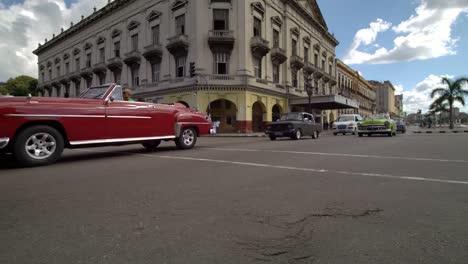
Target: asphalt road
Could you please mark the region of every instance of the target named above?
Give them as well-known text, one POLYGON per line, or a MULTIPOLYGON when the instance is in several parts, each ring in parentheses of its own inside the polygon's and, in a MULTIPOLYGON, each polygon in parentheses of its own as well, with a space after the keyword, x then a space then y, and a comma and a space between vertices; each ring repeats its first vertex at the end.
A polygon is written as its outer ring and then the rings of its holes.
POLYGON ((147 152, 138 146, 68 150, 60 162, 52 166, 30 169, 15 168, 11 157, 2 155, 0 163, 0 263, 61 263, 110 263, 201 263, 392 263, 468 263, 468 134, 447 134, 443 135, 401 135, 393 137, 322 136, 319 140, 305 139, 299 141, 283 140, 271 142, 265 138, 201 138, 196 149, 185 151, 176 150, 172 144, 164 143, 157 152, 147 152))

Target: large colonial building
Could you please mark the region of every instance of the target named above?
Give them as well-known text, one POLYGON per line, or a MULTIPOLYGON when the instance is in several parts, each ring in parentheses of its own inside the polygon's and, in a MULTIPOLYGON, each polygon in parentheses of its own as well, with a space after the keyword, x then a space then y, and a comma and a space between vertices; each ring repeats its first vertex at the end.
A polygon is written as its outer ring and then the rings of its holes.
POLYGON ((400 112, 397 110, 395 102, 395 89, 393 85, 390 81, 378 82, 380 81, 369 81, 375 89, 377 94, 377 111, 380 113, 389 113, 393 117, 400 117, 400 112))
POLYGON ((370 116, 375 113, 376 109, 376 93, 374 87, 362 76, 356 71, 347 65, 341 60, 337 59, 337 73, 338 89, 338 93, 348 98, 351 98, 359 103, 359 109, 350 109, 338 110, 338 115, 345 114, 359 114, 364 117, 370 116))
POLYGON ((283 112, 291 110, 305 110, 309 107, 307 89, 312 97, 311 103, 320 121, 325 124, 334 120, 332 109, 347 108, 357 108, 358 104, 352 100, 337 94, 335 51, 338 42, 328 30, 327 25, 315 0, 115 0, 43 44, 34 52, 39 58, 39 87, 45 96, 76 96, 89 86, 115 82, 134 90, 135 97, 158 103, 169 103, 180 102, 204 112, 209 112, 213 119, 221 122, 220 130, 224 132, 242 132, 261 131, 265 122, 275 120, 283 112))

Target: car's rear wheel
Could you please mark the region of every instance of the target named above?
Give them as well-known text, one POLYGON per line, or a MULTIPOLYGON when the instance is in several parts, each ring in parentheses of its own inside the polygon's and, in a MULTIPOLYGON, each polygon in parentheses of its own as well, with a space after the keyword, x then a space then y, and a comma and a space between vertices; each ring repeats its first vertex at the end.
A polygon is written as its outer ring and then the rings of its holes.
POLYGON ((387 136, 392 137, 393 136, 393 132, 389 132, 391 133, 387 133, 387 136))
POLYGON ((195 130, 193 128, 189 127, 188 128, 184 128, 182 129, 180 137, 175 140, 177 141, 175 141, 178 148, 183 149, 190 149, 194 147, 196 143, 197 139, 197 134, 195 130))
POLYGON ((275 141, 276 139, 276 137, 271 135, 269 137, 271 141, 275 141))
POLYGON ((360 137, 363 137, 363 133, 358 133, 359 138, 360 137))
POLYGON ((148 150, 153 150, 158 149, 156 148, 160 145, 161 141, 162 140, 153 140, 155 141, 151 141, 142 143, 143 147, 148 150))
POLYGON ((64 140, 62 135, 54 128, 49 126, 39 125, 37 126, 29 127, 19 133, 14 142, 13 147, 13 154, 20 165, 29 167, 34 166, 40 166, 50 164, 58 160, 62 153, 64 148, 64 140))
POLYGON ((300 129, 297 129, 293 137, 294 140, 298 140, 302 138, 302 133, 300 129))
POLYGON ((319 137, 319 133, 316 129, 313 133, 312 138, 314 139, 318 139, 319 137))
POLYGON ((333 133, 334 136, 337 136, 338 133, 333 133))

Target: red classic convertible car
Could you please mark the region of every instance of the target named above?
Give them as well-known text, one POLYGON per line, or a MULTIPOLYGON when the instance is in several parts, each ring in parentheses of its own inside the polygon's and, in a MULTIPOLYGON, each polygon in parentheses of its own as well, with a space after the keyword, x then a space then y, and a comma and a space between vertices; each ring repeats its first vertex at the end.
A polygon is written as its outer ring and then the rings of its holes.
POLYGON ((17 161, 24 166, 38 166, 53 163, 61 156, 64 148, 72 148, 117 145, 141 143, 146 149, 155 149, 162 140, 168 141, 173 140, 180 149, 189 149, 195 147, 197 136, 210 133, 211 121, 209 117, 186 107, 182 104, 168 105, 123 101, 121 85, 112 84, 90 88, 82 93, 80 98, 60 98, 22 97, 0 98, 0 151, 13 153, 17 161))

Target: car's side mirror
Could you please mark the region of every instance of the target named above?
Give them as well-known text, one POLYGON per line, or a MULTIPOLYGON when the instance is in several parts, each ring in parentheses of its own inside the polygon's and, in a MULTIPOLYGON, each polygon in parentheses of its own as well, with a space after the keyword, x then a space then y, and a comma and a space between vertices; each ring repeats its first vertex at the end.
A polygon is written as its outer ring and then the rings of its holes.
POLYGON ((116 99, 112 96, 110 96, 110 99, 109 97, 110 102, 114 102, 115 100, 116 99))

